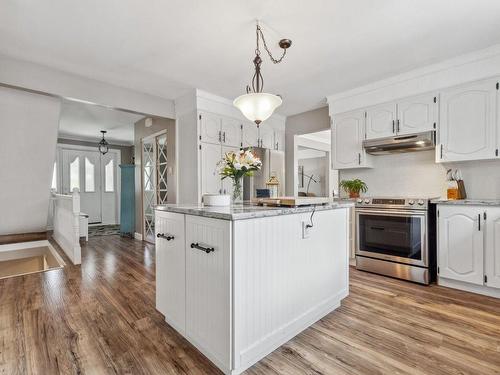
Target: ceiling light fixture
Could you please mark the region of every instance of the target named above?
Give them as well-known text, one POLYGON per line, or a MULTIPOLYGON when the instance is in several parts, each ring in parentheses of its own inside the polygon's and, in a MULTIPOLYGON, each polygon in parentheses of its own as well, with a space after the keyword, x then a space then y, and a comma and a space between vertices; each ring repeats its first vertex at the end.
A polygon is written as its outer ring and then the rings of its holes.
POLYGON ((251 88, 248 84, 246 90, 246 94, 240 96, 235 99, 233 103, 243 114, 248 119, 259 125, 273 114, 274 110, 282 104, 281 96, 263 92, 264 81, 260 70, 261 68, 262 60, 260 56, 261 52, 259 47, 261 38, 264 47, 270 58, 273 63, 277 64, 281 62, 286 54, 287 49, 292 45, 291 39, 281 39, 278 44, 283 50, 281 57, 278 59, 274 58, 267 46, 262 30, 257 21, 256 30, 256 41, 255 58, 252 60, 255 67, 255 72, 252 78, 251 88))
POLYGON ((101 154, 104 155, 109 151, 109 145, 105 138, 106 131, 102 130, 101 131, 102 135, 102 139, 98 144, 98 149, 101 154))

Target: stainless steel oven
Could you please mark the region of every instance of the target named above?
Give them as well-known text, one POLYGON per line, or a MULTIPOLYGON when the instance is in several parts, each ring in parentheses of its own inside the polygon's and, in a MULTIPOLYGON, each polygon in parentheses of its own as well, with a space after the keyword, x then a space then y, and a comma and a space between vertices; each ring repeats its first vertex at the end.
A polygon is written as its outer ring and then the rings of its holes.
POLYGON ((356 205, 356 256, 357 268, 364 270, 427 284, 432 280, 431 268, 433 257, 429 251, 429 205, 428 200, 420 199, 394 198, 372 198, 359 200, 356 205))

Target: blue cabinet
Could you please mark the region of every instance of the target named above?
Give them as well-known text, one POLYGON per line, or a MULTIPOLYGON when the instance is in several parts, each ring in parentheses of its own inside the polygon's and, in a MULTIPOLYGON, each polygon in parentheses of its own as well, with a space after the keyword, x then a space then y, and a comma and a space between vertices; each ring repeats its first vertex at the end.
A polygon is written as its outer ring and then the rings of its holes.
POLYGON ((121 172, 121 192, 120 225, 120 235, 125 236, 134 237, 135 227, 135 164, 120 164, 121 172))

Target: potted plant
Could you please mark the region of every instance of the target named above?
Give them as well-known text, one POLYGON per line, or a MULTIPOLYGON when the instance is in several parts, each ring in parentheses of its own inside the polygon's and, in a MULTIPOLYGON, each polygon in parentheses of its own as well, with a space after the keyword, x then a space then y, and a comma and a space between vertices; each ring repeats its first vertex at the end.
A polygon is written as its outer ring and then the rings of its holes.
POLYGON ((367 192, 368 188, 366 184, 366 183, 359 179, 355 179, 351 180, 343 180, 340 182, 340 186, 344 191, 348 193, 350 198, 359 198, 360 194, 360 192, 364 193, 367 192))
POLYGON ((237 152, 227 152, 218 164, 220 176, 222 180, 226 178, 231 178, 233 183, 233 192, 232 197, 234 202, 241 200, 242 189, 241 182, 242 177, 247 176, 252 176, 254 171, 261 169, 262 163, 260 159, 253 154, 251 149, 241 150, 237 152))

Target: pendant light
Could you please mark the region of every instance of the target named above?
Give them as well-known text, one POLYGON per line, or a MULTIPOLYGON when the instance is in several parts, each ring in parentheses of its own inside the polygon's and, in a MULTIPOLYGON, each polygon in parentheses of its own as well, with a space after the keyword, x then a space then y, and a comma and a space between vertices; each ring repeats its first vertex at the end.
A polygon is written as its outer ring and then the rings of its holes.
POLYGON ((247 85, 245 94, 238 97, 234 100, 233 105, 239 109, 245 117, 259 125, 273 114, 274 110, 282 104, 281 96, 263 92, 263 87, 264 81, 260 70, 262 62, 260 47, 260 38, 262 41, 263 45, 271 60, 275 64, 280 63, 286 54, 286 50, 290 47, 292 43, 290 39, 283 39, 279 41, 279 45, 283 50, 281 57, 278 59, 274 58, 268 48, 261 28, 257 22, 256 29, 256 42, 255 57, 253 61, 255 72, 252 78, 252 86, 247 85))
POLYGON ((104 155, 109 151, 109 145, 105 138, 106 131, 102 130, 101 131, 102 135, 102 139, 98 144, 98 149, 101 154, 104 155))

